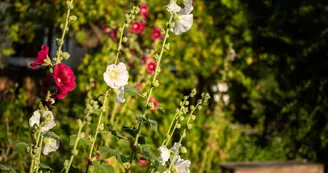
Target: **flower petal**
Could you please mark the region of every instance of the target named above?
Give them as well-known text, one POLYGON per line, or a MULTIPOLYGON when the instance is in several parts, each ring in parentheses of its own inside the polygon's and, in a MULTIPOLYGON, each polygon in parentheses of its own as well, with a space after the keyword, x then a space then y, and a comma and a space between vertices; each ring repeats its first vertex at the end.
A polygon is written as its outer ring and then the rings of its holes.
POLYGON ((172 13, 178 13, 181 9, 181 7, 175 3, 175 0, 170 0, 169 4, 167 6, 167 10, 172 13))

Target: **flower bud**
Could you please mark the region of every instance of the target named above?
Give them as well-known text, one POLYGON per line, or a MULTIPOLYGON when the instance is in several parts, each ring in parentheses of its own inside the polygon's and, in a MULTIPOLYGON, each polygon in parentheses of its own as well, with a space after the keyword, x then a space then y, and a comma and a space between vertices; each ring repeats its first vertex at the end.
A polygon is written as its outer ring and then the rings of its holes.
POLYGON ((195 115, 191 115, 191 120, 195 120, 196 118, 196 116, 195 115))
POLYGON ((165 44, 165 48, 166 50, 170 50, 170 43, 166 43, 168 44, 165 44))
POLYGON ((185 119, 184 116, 180 116, 179 118, 181 122, 182 121, 185 119))
POLYGON ((79 155, 78 154, 78 150, 77 149, 73 149, 75 150, 72 150, 72 154, 75 156, 79 155))
POLYGON ((61 22, 59 26, 61 30, 62 29, 64 28, 64 24, 62 23, 61 22))
POLYGON ((180 152, 184 154, 188 152, 187 151, 186 146, 185 148, 184 146, 180 148, 180 152))
POLYGON ((77 121, 78 126, 81 127, 82 125, 82 121, 83 120, 79 119, 77 121))
POLYGON ((158 80, 155 80, 152 84, 154 87, 158 87, 159 85, 159 84, 158 80))
POLYGON ((162 28, 161 27, 160 32, 163 36, 165 34, 165 30, 162 28))
POLYGON ((104 123, 101 123, 99 127, 99 131, 105 130, 104 129, 104 123))
POLYGON ((189 130, 194 126, 192 124, 188 124, 187 127, 189 130))
POLYGON ((150 109, 154 109, 154 104, 151 102, 148 103, 148 108, 150 109))
POLYGON ((83 131, 80 135, 81 138, 84 138, 85 137, 85 133, 83 131))
POLYGON ((125 42, 129 41, 128 40, 128 38, 127 37, 123 37, 122 41, 125 42))
POLYGON ((67 60, 68 58, 69 60, 70 54, 68 52, 62 52, 62 57, 67 60))
POLYGON ((124 164, 123 162, 123 166, 126 170, 130 168, 130 166, 131 166, 129 162, 125 162, 124 164))
POLYGON ((69 160, 65 160, 64 163, 64 167, 68 167, 69 163, 69 160))
POLYGON ((176 126, 177 129, 180 129, 181 128, 181 124, 178 123, 176 126))
POLYGON ((92 118, 90 117, 92 116, 86 116, 86 120, 89 122, 90 122, 92 118))
POLYGON ((202 106, 200 104, 198 107, 198 110, 201 110, 202 108, 202 106))
POLYGON ((122 33, 123 32, 123 28, 121 26, 118 30, 119 33, 122 33))
POLYGON ((77 20, 77 16, 73 15, 69 17, 70 22, 71 21, 73 21, 77 20))
POLYGON ((185 104, 187 107, 189 105, 189 101, 186 101, 185 104))

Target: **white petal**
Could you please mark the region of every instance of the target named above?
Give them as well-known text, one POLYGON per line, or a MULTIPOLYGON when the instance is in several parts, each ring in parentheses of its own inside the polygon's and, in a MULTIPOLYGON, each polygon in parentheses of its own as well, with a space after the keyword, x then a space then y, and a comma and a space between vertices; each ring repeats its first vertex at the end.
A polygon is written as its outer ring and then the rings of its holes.
MULTIPOLYGON (((180 143, 176 142, 175 142, 171 149, 174 153, 178 148, 178 144, 180 143)), ((177 151, 177 154, 179 154, 179 151, 177 151)))
POLYGON ((158 149, 160 153, 160 160, 163 166, 164 166, 166 162, 167 162, 170 157, 170 153, 169 149, 165 148, 167 147, 163 145, 158 149))
POLYGON ((50 130, 51 129, 56 125, 54 117, 52 112, 50 111, 45 111, 43 116, 45 119, 44 126, 42 126, 41 131, 41 132, 45 132, 50 130))
POLYGON ((177 173, 190 173, 189 166, 190 168, 191 162, 189 160, 185 160, 180 158, 180 156, 178 156, 173 163, 174 166, 175 164, 176 172, 177 173))
POLYGON ((124 93, 124 86, 123 86, 119 88, 117 92, 118 92, 115 98, 115 101, 119 103, 124 103, 125 102, 124 93))
POLYGON ((220 98, 218 94, 214 94, 213 98, 214 96, 214 101, 217 102, 221 101, 220 100, 220 98))
POLYGON ((44 155, 48 155, 51 152, 56 151, 59 147, 59 141, 53 138, 49 137, 45 137, 44 140, 44 144, 42 152, 44 155))
POLYGON ((41 115, 39 110, 36 110, 33 114, 33 116, 29 119, 29 123, 32 128, 35 124, 38 126, 39 126, 40 120, 41 115))
POLYGON ((191 14, 187 15, 181 15, 179 16, 179 20, 178 22, 177 20, 175 25, 171 30, 174 34, 179 35, 184 32, 188 31, 191 27, 193 23, 193 15, 191 14))
POLYGON ((193 9, 193 8, 192 4, 193 0, 185 0, 184 3, 184 8, 179 11, 178 14, 182 14, 185 15, 190 14, 193 9))
POLYGON ((229 104, 230 96, 228 94, 224 94, 222 97, 222 99, 225 105, 227 106, 229 104))
POLYGON ((221 82, 217 84, 217 85, 219 92, 227 92, 229 88, 227 83, 221 82))
POLYGON ((175 3, 175 0, 170 0, 169 4, 167 6, 167 10, 172 13, 172 12, 177 13, 181 10, 181 7, 175 3))

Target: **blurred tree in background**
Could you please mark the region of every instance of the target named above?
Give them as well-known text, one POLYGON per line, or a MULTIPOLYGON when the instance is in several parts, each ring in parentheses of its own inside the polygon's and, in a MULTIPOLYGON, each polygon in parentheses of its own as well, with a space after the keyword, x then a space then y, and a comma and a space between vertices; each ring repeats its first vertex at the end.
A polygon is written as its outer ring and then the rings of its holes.
MULTIPOLYGON (((230 46, 234 48, 237 54, 225 81, 229 83, 230 104, 224 108, 224 116, 218 110, 218 106, 214 101, 210 102, 208 110, 203 110, 185 144, 190 149, 187 154, 192 162, 193 172, 216 172, 221 161, 305 159, 328 164, 327 156, 328 152, 328 107, 327 66, 328 1, 323 0, 311 1, 256 0, 252 1, 226 0, 214 1, 194 1, 194 24, 191 30, 181 36, 170 36, 171 49, 165 56, 160 88, 155 93, 156 99, 166 111, 165 116, 157 111, 153 116, 161 123, 159 131, 164 134, 180 98, 195 86, 200 92, 205 91, 214 93, 210 88, 221 81, 226 58, 230 46)), ((142 35, 131 35, 132 41, 125 45, 124 60, 132 64, 140 63, 140 56, 151 53, 151 49, 158 50, 157 44, 150 39, 151 28, 163 26, 168 16, 165 6, 168 2, 159 0, 145 1, 85 0, 76 2, 73 12, 79 19, 72 26, 70 36, 78 42, 78 46, 83 47, 87 53, 82 59, 77 69, 77 88, 68 100, 58 103, 56 107, 66 107, 57 111, 59 121, 57 128, 64 144, 69 142, 68 136, 76 131, 77 127, 72 120, 81 116, 87 99, 96 96, 100 91, 105 89, 105 85, 102 81, 102 74, 105 68, 104 64, 112 63, 116 44, 110 35, 123 22, 124 12, 134 5, 148 4, 149 16, 145 22, 147 28, 142 35), (108 28, 110 32, 104 33, 103 28, 108 28), (91 88, 97 86, 97 90, 91 88)), ((20 0, 10 2, 6 10, 11 19, 9 24, 4 29, 13 46, 2 48, 1 52, 6 55, 13 54, 22 48, 30 52, 19 52, 34 57, 45 38, 49 38, 46 44, 51 45, 51 39, 56 32, 62 19, 64 2, 56 0, 38 0, 34 1, 20 0)), ((1 100, 1 108, 8 116, 12 113, 11 96, 5 93, 1 100)), ((126 117, 118 119, 118 123, 129 122, 135 112, 131 111, 126 117)), ((60 167, 61 163, 54 162, 60 156, 56 152, 56 157, 52 158, 52 164, 60 167)), ((19 165, 19 161, 4 160, 14 167, 19 165)), ((22 109, 26 123, 31 114, 22 109)), ((25 109, 26 103, 22 101, 14 106, 25 109)), ((151 138, 159 143, 163 136, 156 135, 151 138)), ((135 72, 144 70, 130 66, 130 70, 135 72)), ((68 151, 68 146, 63 146, 61 153, 68 151)), ((7 141, 1 142, 4 147, 7 141)), ((19 94, 25 94, 20 89, 19 94)), ((138 109, 138 105, 133 110, 138 109)))

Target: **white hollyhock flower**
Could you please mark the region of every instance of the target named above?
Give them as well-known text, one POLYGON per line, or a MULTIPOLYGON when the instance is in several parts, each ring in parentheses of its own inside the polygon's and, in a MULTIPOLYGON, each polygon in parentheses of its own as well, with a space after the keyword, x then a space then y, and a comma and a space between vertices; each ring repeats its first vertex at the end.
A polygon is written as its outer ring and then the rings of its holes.
POLYGON ((227 92, 229 88, 227 83, 221 82, 217 84, 218 90, 220 92, 227 92))
POLYGON ((110 87, 115 89, 119 88, 128 84, 128 72, 124 63, 119 63, 118 65, 114 64, 107 66, 106 72, 103 75, 105 81, 110 87))
POLYGON ((223 94, 222 98, 223 102, 226 106, 228 105, 230 100, 230 96, 227 94, 223 94))
POLYGON ((193 9, 192 4, 192 0, 185 0, 184 3, 184 8, 182 8, 178 5, 176 4, 175 0, 170 0, 169 4, 167 5, 167 9, 170 13, 174 13, 175 17, 174 18, 175 25, 171 30, 174 34, 178 35, 189 30, 193 24, 193 14, 190 14, 193 9))
POLYGON ((51 111, 45 111, 42 116, 41 116, 41 112, 40 110, 36 110, 33 114, 33 116, 29 119, 29 123, 32 128, 35 125, 40 126, 40 120, 42 118, 40 117, 44 118, 43 124, 42 122, 41 132, 45 132, 50 130, 51 129, 56 125, 53 114, 51 111))
POLYGON ((190 173, 189 166, 190 168, 191 162, 189 160, 185 160, 180 158, 180 156, 177 156, 177 157, 172 164, 173 164, 174 168, 173 168, 175 171, 175 173, 190 173))
POLYGON ((47 155, 51 152, 56 151, 59 147, 59 141, 51 137, 45 137, 44 140, 44 144, 42 152, 45 155, 47 155))
POLYGON ((170 150, 165 147, 167 146, 162 145, 159 149, 158 147, 158 151, 160 152, 160 160, 163 166, 164 166, 166 162, 167 162, 170 157, 170 150))
POLYGON ((214 94, 213 98, 214 96, 214 101, 217 102, 221 101, 220 100, 220 96, 218 94, 214 94))
POLYGON ((125 102, 124 93, 124 86, 122 86, 117 89, 119 90, 116 90, 117 94, 115 98, 115 101, 119 103, 124 103, 125 102))

